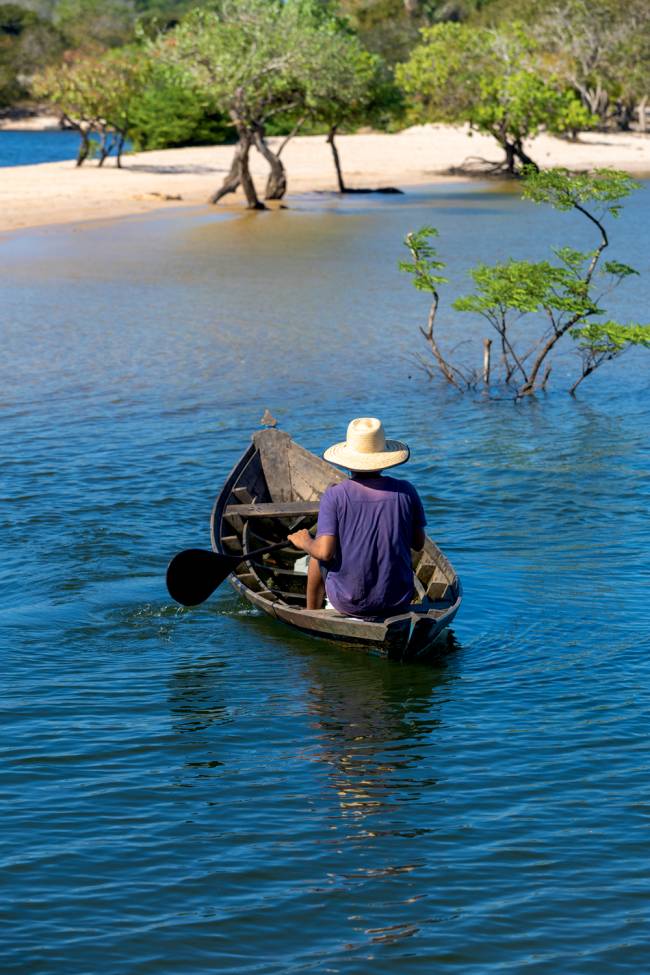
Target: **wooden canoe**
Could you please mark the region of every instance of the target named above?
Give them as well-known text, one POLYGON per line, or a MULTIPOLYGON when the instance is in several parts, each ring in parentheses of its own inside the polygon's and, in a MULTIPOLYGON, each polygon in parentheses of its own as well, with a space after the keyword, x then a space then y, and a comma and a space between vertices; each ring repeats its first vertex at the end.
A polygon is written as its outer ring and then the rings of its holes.
MULTIPOLYGON (((263 556, 240 562, 229 579, 237 592, 265 613, 309 635, 338 641, 358 650, 398 660, 411 660, 429 655, 457 613, 463 596, 460 580, 448 560, 428 536, 423 551, 413 554, 414 582, 414 601, 407 613, 384 618, 358 619, 342 615, 332 608, 313 611, 306 609, 306 573, 295 564, 304 556, 291 545, 263 556)), ((254 433, 251 444, 234 467, 213 507, 211 518, 211 538, 213 551, 223 554, 244 554, 283 539, 290 528, 309 528, 316 523, 321 495, 328 486, 345 478, 343 473, 295 443, 286 432, 269 429, 254 433)))

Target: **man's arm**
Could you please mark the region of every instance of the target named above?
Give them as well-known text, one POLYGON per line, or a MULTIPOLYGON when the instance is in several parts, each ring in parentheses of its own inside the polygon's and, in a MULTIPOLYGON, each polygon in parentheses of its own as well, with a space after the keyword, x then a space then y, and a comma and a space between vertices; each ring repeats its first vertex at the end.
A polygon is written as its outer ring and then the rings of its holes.
POLYGON ((287 536, 288 540, 297 548, 305 552, 320 561, 328 561, 333 558, 336 553, 336 536, 332 535, 321 535, 314 539, 310 534, 308 530, 304 529, 287 536))

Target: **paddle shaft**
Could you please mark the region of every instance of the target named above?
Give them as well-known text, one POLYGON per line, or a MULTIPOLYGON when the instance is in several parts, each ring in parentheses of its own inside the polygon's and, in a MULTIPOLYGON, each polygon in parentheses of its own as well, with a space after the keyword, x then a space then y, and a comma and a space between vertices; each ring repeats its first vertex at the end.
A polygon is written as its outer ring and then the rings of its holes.
POLYGON ((168 590, 171 596, 182 605, 189 606, 197 605, 205 601, 236 567, 240 563, 287 546, 289 541, 285 539, 251 552, 244 552, 240 554, 225 554, 196 549, 189 549, 177 554, 167 566, 166 581, 168 590))
POLYGON ((241 562, 251 558, 266 554, 270 552, 287 546, 287 540, 285 539, 284 541, 272 544, 263 548, 250 552, 232 555, 226 555, 220 554, 220 558, 227 558, 232 560, 233 567, 241 562))

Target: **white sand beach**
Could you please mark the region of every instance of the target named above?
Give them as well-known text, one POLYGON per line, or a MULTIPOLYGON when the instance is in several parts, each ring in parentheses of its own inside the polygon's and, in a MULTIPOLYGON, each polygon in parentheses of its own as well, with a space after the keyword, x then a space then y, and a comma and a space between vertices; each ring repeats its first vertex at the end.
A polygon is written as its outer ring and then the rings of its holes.
MULTIPOLYGON (((0 232, 42 225, 115 218, 147 212, 153 209, 205 205, 211 193, 219 186, 234 154, 232 145, 164 150, 125 156, 121 171, 109 159, 101 169, 91 162, 78 169, 71 161, 1 169, 0 194, 0 232)), ((476 158, 497 162, 503 154, 491 137, 470 134, 467 129, 428 125, 413 127, 394 134, 367 132, 340 136, 337 140, 346 181, 350 187, 413 186, 465 178, 449 172, 465 166, 477 173, 476 158)), ((576 143, 541 135, 527 144, 527 151, 542 166, 564 166, 578 170, 613 166, 637 175, 650 175, 650 137, 635 133, 585 133, 576 143)), ((318 190, 336 190, 336 185, 331 153, 323 135, 295 137, 282 153, 288 176, 288 195, 318 190)), ((256 151, 251 156, 253 174, 261 195, 269 167, 256 151)), ((242 207, 243 201, 239 194, 227 197, 219 206, 242 207)))

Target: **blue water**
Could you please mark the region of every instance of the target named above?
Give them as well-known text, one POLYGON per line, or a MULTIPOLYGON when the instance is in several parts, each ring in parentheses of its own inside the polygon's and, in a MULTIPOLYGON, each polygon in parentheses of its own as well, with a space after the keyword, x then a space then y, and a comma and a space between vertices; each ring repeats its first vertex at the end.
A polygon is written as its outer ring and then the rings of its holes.
POLYGON ((79 148, 79 135, 75 132, 67 130, 30 131, 0 130, 0 166, 10 166, 29 165, 38 163, 62 161, 75 158, 79 148))
MULTIPOLYGON (((588 242, 578 223, 520 202, 513 192, 463 184, 388 200, 304 198, 287 211, 259 214, 194 211, 4 236, 0 284, 4 354, 0 362, 1 577, 0 602, 5 690, 2 740, 3 972, 41 975, 383 973, 557 973, 583 975, 646 972, 650 916, 647 840, 650 823, 649 665, 649 356, 633 353, 586 381, 576 402, 563 392, 578 366, 572 354, 557 364, 548 396, 522 403, 461 396, 427 379, 416 362, 426 302, 395 269, 405 231, 434 222, 455 284, 471 262, 563 241, 588 242), (438 666, 399 666, 308 640, 258 615, 224 586, 203 608, 181 611, 164 592, 165 562, 180 547, 207 546, 211 501, 267 407, 302 445, 316 451, 341 438, 353 415, 381 415, 388 433, 412 445, 408 474, 422 494, 430 530, 463 578, 466 599, 454 626, 458 649, 438 666)), ((648 272, 649 195, 645 189, 613 228, 614 255, 648 272)), ((612 312, 643 319, 650 290, 647 272, 610 305, 612 312)), ((441 314, 469 359, 480 358, 483 327, 463 326, 444 302, 441 314)))
POLYGON ((77 158, 80 142, 79 134, 70 130, 20 131, 15 130, 0 130, 0 167, 29 165, 70 160, 77 158))

